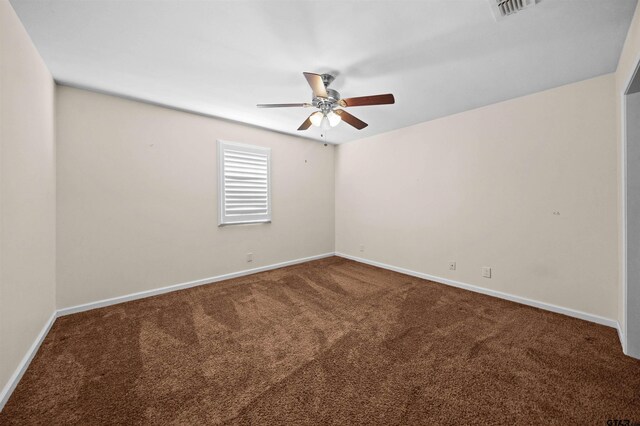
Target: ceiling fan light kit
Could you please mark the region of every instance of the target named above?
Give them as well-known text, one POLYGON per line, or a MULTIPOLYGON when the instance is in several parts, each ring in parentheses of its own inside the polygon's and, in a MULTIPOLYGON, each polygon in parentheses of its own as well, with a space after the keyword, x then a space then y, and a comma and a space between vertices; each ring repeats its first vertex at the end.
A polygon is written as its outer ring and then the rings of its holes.
POLYGON ((313 94, 311 103, 264 104, 258 104, 257 107, 262 108, 301 107, 313 107, 319 109, 307 118, 297 130, 306 130, 312 125, 320 128, 325 131, 336 126, 343 121, 359 130, 369 125, 341 108, 372 105, 394 104, 395 100, 393 94, 376 95, 342 99, 337 91, 329 88, 328 87, 335 78, 332 74, 319 74, 304 72, 303 74, 312 90, 313 94))

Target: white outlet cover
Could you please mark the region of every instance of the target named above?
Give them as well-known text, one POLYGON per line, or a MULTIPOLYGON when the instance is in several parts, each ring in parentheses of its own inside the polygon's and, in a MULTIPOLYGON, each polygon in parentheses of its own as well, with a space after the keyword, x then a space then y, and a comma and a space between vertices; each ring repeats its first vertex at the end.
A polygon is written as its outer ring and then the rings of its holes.
POLYGON ((482 267, 482 276, 486 278, 491 278, 491 268, 489 267, 482 267))
POLYGON ((449 270, 456 270, 456 262, 449 262, 449 270))

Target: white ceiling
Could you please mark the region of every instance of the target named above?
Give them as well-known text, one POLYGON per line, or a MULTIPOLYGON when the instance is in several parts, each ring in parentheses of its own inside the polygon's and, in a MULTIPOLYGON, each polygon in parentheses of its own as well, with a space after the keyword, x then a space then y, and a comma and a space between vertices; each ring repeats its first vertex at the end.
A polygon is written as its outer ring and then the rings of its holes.
POLYGON ((328 132, 327 141, 337 143, 364 137, 615 71, 620 53, 637 0, 543 0, 535 6, 496 23, 488 0, 360 1, 252 1, 106 0, 11 0, 57 82, 107 92, 313 138, 321 137, 317 127, 301 133, 295 130, 312 111, 308 109, 256 109, 255 103, 309 102, 312 94, 301 72, 333 72, 338 75, 331 87, 348 97, 393 92, 396 98, 396 105, 353 107, 348 111, 370 124, 361 132, 343 123, 328 132))

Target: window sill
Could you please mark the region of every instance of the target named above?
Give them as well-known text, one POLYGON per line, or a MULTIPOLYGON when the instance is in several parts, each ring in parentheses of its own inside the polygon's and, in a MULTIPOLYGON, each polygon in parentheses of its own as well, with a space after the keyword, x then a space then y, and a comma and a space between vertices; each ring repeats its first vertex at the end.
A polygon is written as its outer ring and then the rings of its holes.
POLYGON ((230 222, 222 223, 218 224, 218 227, 225 227, 237 225, 249 225, 266 224, 271 223, 270 219, 266 220, 256 220, 246 221, 230 222))

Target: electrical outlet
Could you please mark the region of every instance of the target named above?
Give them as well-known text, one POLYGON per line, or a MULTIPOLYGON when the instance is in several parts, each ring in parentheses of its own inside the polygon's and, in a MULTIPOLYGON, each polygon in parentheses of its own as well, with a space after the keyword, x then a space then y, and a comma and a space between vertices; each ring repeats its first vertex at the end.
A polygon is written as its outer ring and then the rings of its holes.
POLYGON ((482 276, 486 278, 491 278, 491 268, 489 267, 482 267, 482 276))
POLYGON ((456 270, 456 262, 449 262, 449 270, 456 270))
POLYGON ((246 261, 249 263, 253 261, 253 253, 247 253, 246 257, 246 261))
POLYGON ((364 245, 360 245, 359 247, 359 251, 362 252, 364 252, 364 245))

